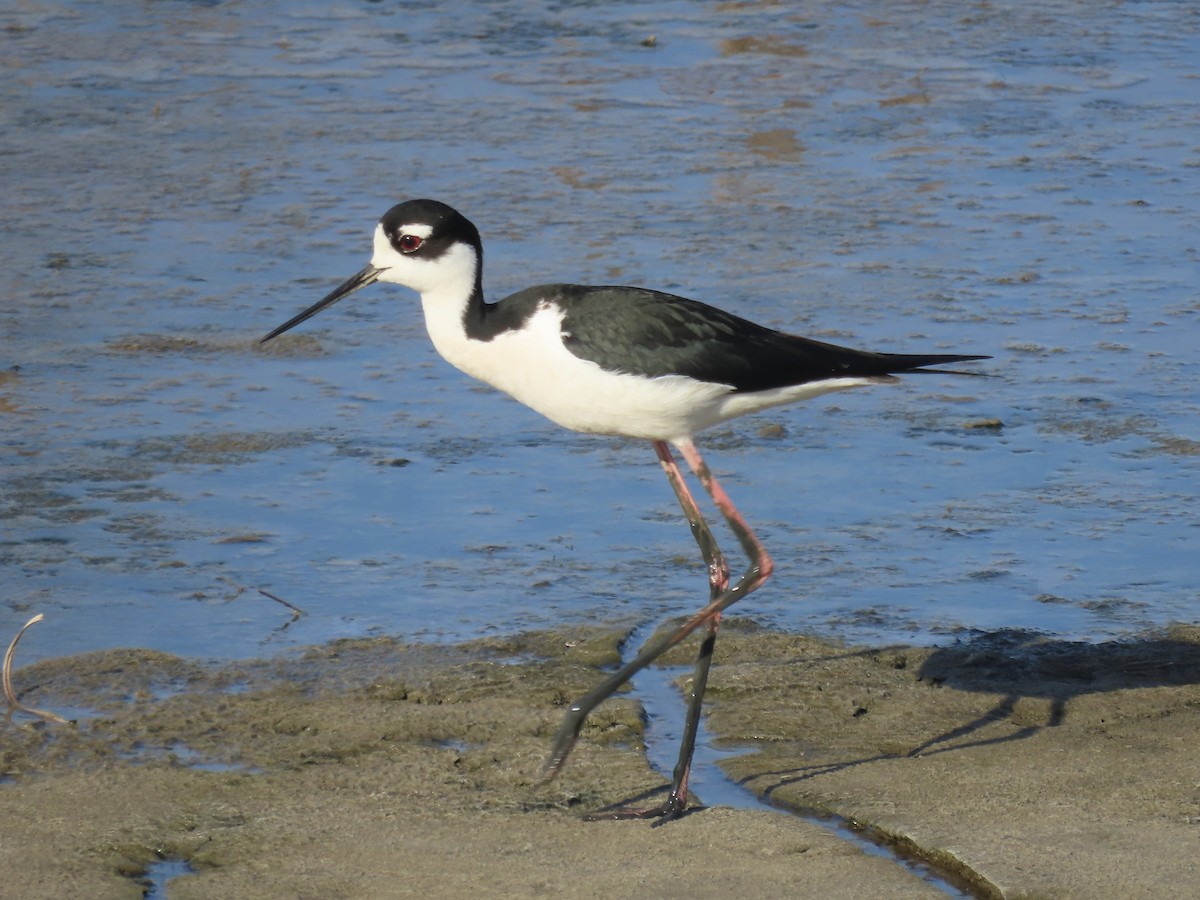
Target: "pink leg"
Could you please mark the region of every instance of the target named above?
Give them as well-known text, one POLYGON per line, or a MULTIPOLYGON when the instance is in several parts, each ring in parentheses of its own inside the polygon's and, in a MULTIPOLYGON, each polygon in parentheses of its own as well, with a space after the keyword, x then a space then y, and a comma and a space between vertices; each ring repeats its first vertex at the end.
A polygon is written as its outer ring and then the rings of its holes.
POLYGON ((751 580, 744 588, 744 593, 749 593, 761 586, 773 572, 774 562, 709 469, 693 443, 688 441, 678 445, 682 454, 707 491, 737 537, 751 562, 750 567, 739 584, 751 580))
POLYGON ((728 586, 730 575, 728 564, 700 511, 698 505, 687 486, 684 477, 665 442, 655 441, 654 447, 664 471, 691 526, 693 535, 700 549, 709 571, 710 591, 710 600, 715 600, 728 586))
POLYGON ((707 630, 697 661, 679 760, 675 769, 672 790, 663 805, 645 810, 619 810, 596 818, 659 817, 669 819, 678 816, 687 806, 687 786, 701 708, 721 613, 740 598, 761 586, 773 571, 773 562, 690 441, 678 443, 678 447, 727 522, 750 559, 750 565, 739 581, 730 588, 728 565, 686 484, 665 442, 655 441, 654 446, 662 466, 692 529, 709 571, 710 599, 708 604, 675 630, 651 642, 635 658, 571 706, 557 734, 545 772, 551 778, 561 768, 588 714, 638 672, 704 624, 707 630))

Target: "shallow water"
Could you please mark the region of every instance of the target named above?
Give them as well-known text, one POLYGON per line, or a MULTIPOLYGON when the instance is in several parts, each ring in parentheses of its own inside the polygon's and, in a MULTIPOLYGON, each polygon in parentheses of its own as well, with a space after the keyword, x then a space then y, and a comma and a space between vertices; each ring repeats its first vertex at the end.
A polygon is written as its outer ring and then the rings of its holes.
POLYGON ((937 641, 966 631, 1020 626, 1070 638, 1110 637, 1196 616, 1198 463, 1196 325, 1200 186, 1200 10, 1185 2, 964 9, 958 4, 580 3, 537 7, 502 0, 441 9, 386 5, 25 3, 2 13, 0 355, 1 634, 41 611, 48 619, 25 636, 19 660, 128 644, 205 657, 234 657, 367 632, 443 641, 573 619, 649 620, 690 611, 706 594, 694 548, 648 446, 566 433, 449 368, 429 346, 412 294, 379 285, 262 350, 256 339, 364 264, 375 217, 403 197, 433 196, 456 205, 483 229, 491 298, 543 280, 631 283, 680 292, 785 329, 867 348, 993 353, 989 380, 927 376, 746 419, 701 438, 710 462, 777 559, 776 579, 737 610, 782 627, 863 640, 937 641), (302 608, 299 621, 260 589, 302 608))

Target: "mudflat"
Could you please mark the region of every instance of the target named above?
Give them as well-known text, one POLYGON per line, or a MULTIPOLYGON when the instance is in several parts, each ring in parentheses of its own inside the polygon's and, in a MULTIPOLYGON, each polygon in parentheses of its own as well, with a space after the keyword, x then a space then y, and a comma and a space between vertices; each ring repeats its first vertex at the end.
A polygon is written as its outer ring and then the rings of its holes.
MULTIPOLYGON (((547 783, 539 772, 563 707, 619 659, 623 627, 582 627, 446 646, 410 645, 391 639, 340 641, 279 658, 214 666, 145 650, 119 650, 43 661, 13 672, 21 702, 76 718, 61 726, 17 714, 0 731, 3 896, 141 897, 155 862, 177 859, 191 868, 169 883, 169 897, 453 897, 486 890, 489 896, 941 896, 941 889, 895 861, 868 853, 812 822, 770 810, 698 809, 660 828, 643 821, 583 821, 582 813, 654 800, 665 783, 644 761, 641 707, 627 696, 608 701, 592 716, 563 774, 547 783)), ((1200 884, 1200 629, 1181 626, 1120 643, 1068 644, 1006 631, 945 648, 851 647, 761 629, 747 619, 730 619, 724 627, 710 686, 709 731, 745 751, 723 763, 729 775, 777 805, 839 815, 958 879, 973 896, 1163 897, 1200 884)))

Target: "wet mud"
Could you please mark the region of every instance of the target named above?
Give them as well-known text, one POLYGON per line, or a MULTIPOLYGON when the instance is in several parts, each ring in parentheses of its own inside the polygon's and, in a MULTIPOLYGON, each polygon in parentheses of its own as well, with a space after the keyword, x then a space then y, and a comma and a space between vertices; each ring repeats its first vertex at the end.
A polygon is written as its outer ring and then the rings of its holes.
MULTIPOLYGON (((547 783, 539 772, 563 706, 618 660, 625 629, 594 627, 477 641, 455 646, 408 645, 389 639, 339 641, 279 658, 213 666, 151 651, 119 650, 38 662, 13 673, 23 703, 75 715, 73 726, 47 725, 19 715, 4 725, 1 744, 5 890, 20 896, 140 897, 151 869, 162 860, 185 861, 189 869, 169 882, 170 897, 453 896, 483 889, 495 896, 615 896, 648 891, 665 896, 944 896, 941 890, 888 859, 864 853, 811 822, 765 810, 699 809, 658 829, 645 822, 583 822, 580 813, 652 799, 666 784, 644 761, 642 710, 629 696, 611 700, 592 716, 563 774, 547 783)), ((969 895, 992 897, 1162 897, 1196 880, 1200 812, 1193 740, 1200 725, 1200 631, 1180 627, 1130 642, 1082 645, 1002 632, 946 648, 846 647, 770 631, 742 618, 726 622, 710 687, 709 732, 741 752, 722 763, 730 776, 777 806, 835 814, 967 885, 969 895)))

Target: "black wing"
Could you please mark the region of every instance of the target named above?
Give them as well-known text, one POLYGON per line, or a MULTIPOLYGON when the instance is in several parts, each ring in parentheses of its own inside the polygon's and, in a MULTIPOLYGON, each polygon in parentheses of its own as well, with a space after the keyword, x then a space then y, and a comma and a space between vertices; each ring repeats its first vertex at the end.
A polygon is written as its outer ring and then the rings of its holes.
POLYGON ((534 296, 564 309, 562 328, 564 344, 576 356, 593 361, 605 369, 650 377, 678 374, 704 381, 731 385, 736 391, 751 392, 840 377, 886 376, 929 366, 987 358, 982 356, 885 354, 850 349, 772 330, 698 301, 640 288, 566 285, 547 285, 523 291, 501 303, 518 300, 514 308, 524 307, 534 296))

